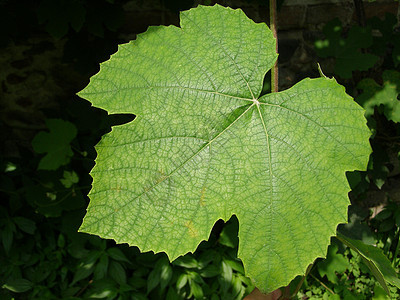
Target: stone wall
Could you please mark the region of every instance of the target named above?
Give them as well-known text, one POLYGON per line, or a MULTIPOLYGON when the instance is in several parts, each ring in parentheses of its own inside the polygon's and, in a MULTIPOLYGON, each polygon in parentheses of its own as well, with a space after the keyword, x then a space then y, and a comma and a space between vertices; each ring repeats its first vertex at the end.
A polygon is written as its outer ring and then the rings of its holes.
MULTIPOLYGON (((344 24, 348 24, 356 19, 356 15, 353 0, 285 0, 280 8, 278 16, 279 30, 287 30, 308 28, 318 26, 325 23, 333 18, 338 17, 344 24)), ((127 14, 127 21, 125 25, 125 31, 136 32, 141 32, 146 30, 146 25, 171 24, 178 24, 178 16, 165 8, 165 4, 169 0, 153 0, 141 1, 133 0, 125 4, 124 8, 127 14)), ((249 17, 258 22, 263 22, 268 21, 268 1, 256 0, 251 1, 241 0, 221 0, 217 1, 203 0, 194 0, 194 6, 201 4, 213 4, 217 3, 234 8, 241 8, 247 13, 249 17)), ((398 8, 398 1, 392 0, 377 0, 373 2, 365 0, 364 5, 366 18, 370 18, 374 16, 384 17, 385 13, 389 12, 397 14, 398 8)))
MULTIPOLYGON (((322 37, 322 28, 326 23, 335 18, 339 18, 345 26, 357 23, 357 15, 353 0, 285 0, 278 10, 278 27, 279 49, 280 54, 279 63, 280 75, 279 73, 280 90, 288 88, 298 81, 305 77, 318 76, 317 66, 313 46, 315 40, 322 37)), ((126 22, 122 31, 123 38, 127 40, 135 39, 137 33, 144 32, 149 25, 170 24, 179 25, 179 14, 165 8, 165 4, 168 0, 149 0, 144 2, 130 1, 124 6, 127 16, 126 22)), ((212 4, 216 3, 234 8, 240 8, 252 19, 257 22, 264 22, 269 23, 269 16, 268 1, 258 0, 249 1, 243 0, 221 0, 217 1, 203 0, 194 0, 194 6, 201 4, 212 4)), ((363 2, 366 19, 376 16, 383 19, 386 13, 398 14, 399 2, 392 0, 379 0, 372 2, 367 0, 363 2)))
MULTIPOLYGON (((337 17, 346 25, 352 22, 356 21, 357 15, 355 11, 353 0, 286 0, 281 8, 279 15, 279 27, 281 30, 285 30, 316 27, 316 28, 330 20, 337 17)), ((393 0, 379 0, 374 2, 364 1, 365 15, 367 19, 376 16, 383 18, 387 12, 389 12, 397 14, 398 8, 398 2, 393 0)))

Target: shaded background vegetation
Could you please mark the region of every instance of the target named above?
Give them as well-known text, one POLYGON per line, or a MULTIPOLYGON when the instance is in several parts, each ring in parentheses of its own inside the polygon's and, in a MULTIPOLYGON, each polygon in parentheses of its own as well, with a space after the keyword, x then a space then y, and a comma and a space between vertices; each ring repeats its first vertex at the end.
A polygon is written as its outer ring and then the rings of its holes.
MULTIPOLYGON (((240 299, 254 288, 250 280, 244 276, 243 266, 236 257, 238 221, 234 217, 226 224, 217 221, 208 241, 202 243, 194 254, 188 254, 170 264, 164 254, 142 253, 137 249, 77 232, 86 210, 91 182, 90 172, 96 156, 94 146, 112 126, 133 120, 134 115, 110 115, 75 95, 99 69, 99 64, 117 50, 117 45, 132 39, 150 25, 178 24, 180 10, 188 9, 200 3, 208 5, 216 1, 199 1, 55 0, 0 0, 0 83, 1 126, 0 233, 0 299, 82 299, 89 298, 120 299, 240 299)), ((365 110, 368 123, 373 133, 371 140, 373 151, 367 171, 349 173, 352 205, 349 210, 349 224, 340 226, 339 230, 382 249, 395 268, 399 270, 400 182, 399 158, 400 144, 400 107, 398 98, 400 86, 400 37, 396 12, 371 19, 357 0, 352 20, 335 19, 334 11, 329 22, 303 31, 300 39, 290 39, 291 32, 281 32, 280 88, 285 89, 306 76, 317 77, 319 73, 315 62, 319 61, 325 74, 336 78, 365 110)), ((358 255, 333 238, 327 258, 317 260, 298 295, 298 299, 386 299, 382 289, 358 255)), ((268 22, 267 1, 217 1, 222 4, 242 8, 254 20, 268 22)), ((391 288, 394 299, 399 296, 398 290, 391 288)), ((266 80, 263 92, 268 92, 270 83, 266 80)), ((280 9, 286 1, 278 1, 280 9)))

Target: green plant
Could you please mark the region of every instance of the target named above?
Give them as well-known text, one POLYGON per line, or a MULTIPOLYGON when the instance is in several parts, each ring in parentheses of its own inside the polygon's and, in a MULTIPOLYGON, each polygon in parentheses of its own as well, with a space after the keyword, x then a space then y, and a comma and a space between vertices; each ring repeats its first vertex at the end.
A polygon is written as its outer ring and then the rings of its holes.
POLYGON ((57 170, 60 166, 68 164, 73 154, 70 143, 76 136, 77 130, 73 123, 57 119, 49 119, 45 122, 50 132, 41 132, 36 135, 32 142, 33 148, 36 153, 46 153, 39 163, 38 169, 49 170, 57 170))
POLYGON ((102 0, 98 1, 84 0, 41 0, 37 10, 37 16, 39 23, 45 24, 46 29, 54 38, 63 38, 68 32, 70 27, 76 32, 82 31, 83 26, 89 32, 94 35, 102 37, 104 36, 104 29, 114 31, 123 24, 123 13, 122 8, 118 5, 114 4, 114 0, 102 0))
MULTIPOLYGON (((61 165, 55 170, 46 170, 39 168, 44 154, 34 152, 18 160, 1 160, 0 187, 3 202, 0 211, 0 285, 0 299, 80 299, 84 298, 119 299, 177 299, 198 298, 202 295, 208 299, 241 299, 254 288, 249 278, 245 277, 242 263, 236 258, 238 221, 233 219, 226 224, 220 222, 211 235, 208 241, 202 243, 194 254, 189 254, 171 264, 164 255, 143 254, 135 247, 129 247, 77 232, 83 216, 86 204, 83 197, 90 185, 89 171, 93 165, 94 151, 93 147, 100 135, 110 130, 110 124, 118 124, 131 119, 124 116, 106 116, 104 111, 94 110, 84 101, 80 100, 67 106, 65 111, 70 111, 75 118, 63 116, 70 121, 52 119, 55 123, 78 129, 74 140, 69 141, 68 135, 58 134, 59 139, 66 138, 59 144, 66 145, 74 151, 66 165, 61 165)), ((37 134, 43 141, 43 147, 53 144, 54 135, 44 131, 37 134)), ((57 156, 52 156, 52 165, 61 159, 57 156)))
POLYGON ((339 226, 339 231, 354 236, 354 239, 344 238, 338 233, 339 239, 333 238, 332 242, 328 249, 327 257, 324 261, 318 258, 298 295, 298 298, 307 297, 307 299, 387 299, 395 299, 399 298, 398 280, 397 275, 393 268, 398 271, 399 263, 397 259, 398 243, 398 228, 396 221, 399 211, 399 206, 391 202, 382 212, 373 218, 369 217, 365 210, 354 205, 350 207, 350 219, 348 224, 339 226), (376 233, 371 231, 365 224, 365 219, 369 219, 376 233), (377 264, 382 266, 376 268, 377 264))
POLYGON ((342 23, 337 19, 327 23, 323 30, 326 38, 323 40, 317 40, 315 43, 315 47, 318 55, 323 58, 330 57, 335 57, 334 73, 343 78, 352 78, 352 71, 358 70, 363 71, 367 70, 373 66, 378 60, 378 56, 369 53, 365 53, 359 49, 369 48, 372 44, 373 40, 371 32, 371 28, 367 27, 353 26, 349 31, 346 38, 342 38, 342 23))
POLYGON ((135 42, 120 46, 119 51, 107 62, 101 65, 101 70, 79 95, 110 112, 137 113, 136 121, 116 128, 97 145, 98 155, 92 174, 94 183, 90 196, 91 200, 80 231, 96 234, 123 243, 138 245, 142 251, 166 252, 171 261, 187 252, 193 252, 201 241, 207 238, 214 223, 219 219, 227 220, 234 214, 239 220, 239 256, 243 262, 246 272, 263 291, 270 291, 288 283, 297 275, 304 274, 306 268, 315 258, 323 256, 337 225, 346 220, 348 184, 344 172, 365 168, 370 150, 368 142, 369 133, 360 109, 334 80, 324 77, 316 79, 305 79, 287 91, 259 96, 264 75, 276 60, 275 41, 266 24, 254 24, 239 10, 231 10, 218 6, 200 7, 181 14, 181 28, 171 27, 162 28, 152 27, 135 42))
MULTIPOLYGON (((353 77, 349 80, 343 80, 349 92, 353 93, 355 99, 365 110, 365 115, 372 133, 371 144, 373 150, 366 173, 357 171, 347 174, 352 190, 351 194, 353 207, 370 206, 378 206, 385 203, 385 197, 390 202, 383 211, 374 218, 370 218, 368 213, 362 213, 362 218, 355 214, 349 215, 349 224, 340 227, 340 232, 346 231, 346 235, 382 249, 385 256, 385 265, 392 264, 394 269, 398 271, 398 230, 395 220, 397 213, 399 199, 391 199, 389 195, 384 192, 396 177, 395 169, 399 162, 397 157, 400 150, 398 121, 399 89, 398 60, 399 47, 398 42, 398 32, 395 28, 397 21, 394 15, 386 14, 385 19, 374 18, 366 21, 366 27, 352 26, 348 29, 344 28, 337 20, 327 25, 325 31, 327 40, 316 41, 316 51, 324 58, 328 52, 334 57, 335 67, 334 73, 344 77, 340 68, 340 57, 334 55, 334 48, 345 46, 348 39, 351 45, 355 43, 350 38, 350 34, 361 30, 365 38, 361 43, 356 43, 357 47, 353 47, 353 51, 361 51, 362 55, 374 55, 380 58, 373 64, 369 61, 358 61, 360 65, 347 66, 347 70, 353 67, 353 77), (373 204, 369 204, 368 194, 372 191, 379 191, 384 197, 378 197, 380 201, 372 198, 373 204), (341 46, 331 43, 334 34, 338 43, 342 42, 341 46), (342 36, 341 31, 348 32, 346 41, 342 36), (332 28, 337 28, 336 33, 332 33, 332 28)), ((340 271, 346 274, 344 283, 338 285, 346 285, 345 293, 357 291, 356 296, 361 299, 387 299, 383 294, 390 292, 394 300, 398 295, 398 289, 392 286, 377 273, 373 266, 370 271, 364 267, 370 264, 358 254, 350 257, 351 267, 340 271), (371 278, 371 274, 376 275, 376 280, 371 278)), ((324 288, 318 281, 319 280, 336 293, 337 283, 331 278, 324 279, 320 277, 317 281, 312 278, 308 280, 309 288, 313 286, 319 291, 335 296, 324 288)), ((393 278, 397 279, 397 273, 392 273, 393 278)), ((341 290, 338 295, 346 298, 341 290)), ((344 255, 342 251, 334 255, 344 255)), ((361 40, 359 35, 355 41, 361 40)), ((370 248, 375 252, 379 250, 370 248)), ((378 254, 381 259, 383 254, 378 254)))

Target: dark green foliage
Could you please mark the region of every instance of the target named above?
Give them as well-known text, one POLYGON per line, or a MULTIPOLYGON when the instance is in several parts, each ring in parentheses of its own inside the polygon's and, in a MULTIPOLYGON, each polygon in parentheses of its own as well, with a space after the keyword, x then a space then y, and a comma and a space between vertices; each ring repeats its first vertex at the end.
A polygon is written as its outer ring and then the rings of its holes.
MULTIPOLYGON (((371 271, 370 266, 367 265, 365 260, 354 250, 343 245, 340 241, 334 239, 328 250, 328 254, 326 259, 317 261, 309 276, 306 279, 301 291, 298 296, 300 300, 302 296, 306 296, 310 299, 388 299, 386 291, 382 288, 382 282, 377 279, 377 275, 371 271), (379 294, 381 298, 376 298, 379 294)), ((389 290, 391 295, 391 299, 397 299, 400 295, 399 290, 394 286, 388 285, 389 290)), ((378 251, 380 250, 372 246, 367 246, 378 251)), ((397 271, 399 270, 399 265, 395 264, 397 271)), ((375 243, 379 243, 377 239, 375 237, 375 243)), ((384 287, 388 286, 384 283, 384 287)))
MULTIPOLYGON (((133 119, 131 115, 108 116, 102 111, 93 109, 85 103, 77 105, 74 100, 65 111, 71 111, 73 115, 65 115, 71 121, 57 120, 49 120, 50 128, 73 128, 74 138, 67 134, 41 132, 37 135, 43 140, 39 148, 52 147, 54 138, 59 140, 56 144, 73 150, 64 165, 59 164, 54 170, 37 169, 42 160, 42 155, 37 153, 18 162, 2 161, 1 188, 3 203, 0 209, 0 266, 1 299, 10 299, 17 295, 18 299, 80 299, 90 297, 108 299, 118 298, 125 299, 187 299, 191 298, 240 299, 254 288, 249 279, 244 276, 243 266, 236 256, 238 242, 237 235, 238 226, 237 219, 233 218, 225 225, 219 222, 208 241, 201 244, 195 254, 189 254, 170 263, 165 255, 139 252, 136 247, 129 247, 77 232, 85 212, 86 200, 84 196, 90 188, 90 178, 88 174, 94 163, 94 147, 101 135, 110 130, 110 124, 124 123, 133 119)), ((39 138, 34 139, 38 143, 39 138)))
POLYGON ((384 58, 388 62, 386 62, 389 66, 392 62, 396 68, 399 66, 400 60, 400 35, 399 30, 395 28, 397 25, 397 21, 395 15, 387 13, 384 20, 382 20, 377 17, 368 20, 368 25, 372 28, 378 31, 380 34, 373 36, 373 43, 370 49, 372 53, 384 58))
MULTIPOLYGON (((399 127, 399 92, 398 47, 399 33, 394 27, 397 21, 393 15, 387 14, 384 20, 376 18, 367 21, 367 27, 352 26, 347 31, 347 39, 343 38, 343 27, 337 20, 327 25, 324 31, 327 39, 316 42, 317 52, 321 57, 335 57, 335 73, 344 79, 348 92, 353 95, 358 103, 365 108, 369 127, 373 133, 371 140, 373 151, 371 155, 367 172, 353 172, 347 174, 352 191, 350 195, 353 203, 349 210, 349 224, 339 226, 338 231, 353 239, 358 243, 363 242, 362 248, 380 251, 367 245, 373 245, 381 249, 397 272, 399 271, 398 251, 400 246, 399 241, 398 213, 400 200, 392 190, 393 185, 397 182, 400 150, 399 127), (368 59, 356 60, 347 70, 341 68, 341 54, 351 50, 360 57, 375 55, 381 57, 373 63, 368 59), (382 205, 382 199, 388 203, 385 209, 375 216, 371 215, 370 207, 382 205), (371 199, 371 195, 380 195, 381 200, 371 199), (350 67, 354 76, 349 80, 350 74, 350 67), (331 42, 335 40, 338 45, 331 42), (352 43, 348 43, 351 37, 352 43)), ((359 254, 335 240, 329 249, 327 259, 316 263, 311 276, 306 279, 303 292, 311 299, 335 299, 338 295, 342 299, 387 299, 384 290, 386 285, 383 279, 376 274, 369 262, 361 258, 359 254)), ((392 300, 400 296, 398 289, 389 285, 392 300)), ((390 281, 389 275, 385 279, 390 281)))
MULTIPOLYGON (((31 212, 28 217, 16 217, 2 223, 1 237, 3 245, 0 251, 2 269, 0 274, 2 289, 0 294, 3 299, 11 299, 13 293, 18 293, 22 299, 42 298, 103 298, 112 299, 121 296, 128 299, 187 299, 191 298, 202 299, 202 297, 218 299, 240 299, 252 290, 253 286, 248 278, 243 275, 243 265, 236 259, 237 243, 230 247, 222 245, 219 241, 217 232, 213 232, 209 241, 201 244, 196 254, 189 254, 178 259, 171 264, 164 254, 140 253, 137 248, 120 245, 92 236, 76 233, 83 211, 76 210, 69 213, 64 213, 61 218, 46 218, 31 212)), ((236 226, 237 233, 237 220, 231 220, 226 227, 236 226)), ((216 227, 221 228, 222 223, 216 227)))
POLYGON ((72 140, 76 137, 77 132, 76 128, 72 123, 57 119, 49 119, 45 122, 50 132, 41 132, 36 135, 32 142, 33 149, 37 153, 47 153, 39 162, 38 169, 47 170, 57 170, 60 166, 68 164, 73 154, 70 144, 72 140))
POLYGON ((363 92, 356 98, 357 102, 365 108, 366 112, 365 114, 367 118, 371 118, 374 113, 375 107, 379 113, 384 114, 387 119, 396 123, 400 123, 400 102, 398 98, 400 91, 400 72, 393 70, 385 70, 382 75, 381 79, 383 82, 382 86, 377 83, 371 78, 367 78, 363 79, 357 84, 357 88, 363 92))
POLYGON ((97 36, 102 37, 104 36, 104 28, 113 31, 117 30, 122 25, 123 19, 123 12, 121 6, 113 4, 114 0, 101 0, 97 1, 87 0, 41 0, 37 11, 38 23, 45 24, 46 30, 53 36, 57 38, 63 38, 68 32, 70 27, 76 32, 80 32, 85 25, 87 31, 97 36))
POLYGON ((342 25, 339 20, 335 19, 327 24, 323 29, 326 39, 316 41, 315 45, 318 55, 325 58, 328 57, 333 57, 336 59, 334 73, 343 78, 351 78, 352 74, 352 71, 357 70, 364 71, 369 69, 377 62, 378 58, 377 56, 369 53, 365 53, 359 49, 369 48, 372 44, 372 39, 371 28, 364 28, 357 26, 353 26, 349 31, 346 38, 342 37, 343 31, 342 25))
MULTIPOLYGON (((90 297, 105 299, 239 299, 253 289, 252 283, 244 275, 243 266, 237 258, 237 219, 233 218, 225 224, 217 222, 208 242, 202 243, 194 254, 187 254, 170 264, 162 254, 140 253, 137 248, 121 245, 77 232, 85 211, 91 180, 89 173, 94 164, 95 155, 94 146, 104 133, 111 130, 111 124, 125 123, 134 117, 127 115, 109 116, 104 112, 93 108, 81 99, 75 99, 64 105, 61 115, 48 114, 47 131, 39 132, 34 143, 34 152, 23 151, 20 158, 0 158, 0 287, 0 299, 85 299, 90 297)), ((339 227, 339 231, 352 238, 380 248, 396 270, 399 271, 400 227, 399 199, 390 193, 386 207, 375 216, 371 215, 366 198, 371 192, 382 191, 386 194, 387 188, 396 184, 400 142, 400 129, 398 125, 398 78, 400 50, 399 31, 393 30, 397 18, 388 14, 385 20, 373 19, 368 21, 368 27, 345 30, 336 22, 325 30, 326 40, 318 42, 321 47, 317 52, 324 57, 337 58, 335 73, 344 78, 358 75, 345 82, 348 90, 367 111, 368 123, 374 134, 371 143, 373 148, 368 171, 348 173, 353 204, 349 210, 349 223, 339 227), (356 59, 354 64, 345 65, 347 59, 356 59), (371 36, 371 29, 377 30, 382 34, 371 36), (389 93, 391 97, 382 97, 383 93, 389 93)), ((17 10, 12 1, 0 1, 1 44, 26 38, 27 33, 18 28, 36 30, 42 26, 55 37, 68 37, 64 51, 65 61, 75 63, 83 73, 94 72, 99 62, 106 59, 116 46, 96 36, 106 36, 122 23, 120 1, 41 1, 20 1, 17 10), (42 25, 35 24, 37 16, 42 25)), ((305 281, 298 296, 299 299, 385 299, 385 292, 358 254, 335 239, 329 249, 327 259, 317 261, 305 281)), ((393 300, 400 297, 399 290, 389 285, 393 300)), ((299 283, 300 275, 292 284, 299 283)))

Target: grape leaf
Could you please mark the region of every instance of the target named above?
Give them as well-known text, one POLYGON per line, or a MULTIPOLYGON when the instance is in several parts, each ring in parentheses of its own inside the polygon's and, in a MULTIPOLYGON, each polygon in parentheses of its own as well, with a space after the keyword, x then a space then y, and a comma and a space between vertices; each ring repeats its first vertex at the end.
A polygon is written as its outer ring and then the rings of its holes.
POLYGON ((317 40, 315 43, 316 50, 318 55, 323 58, 330 57, 335 57, 336 61, 335 62, 334 72, 343 78, 352 78, 352 72, 356 70, 365 71, 372 67, 378 60, 378 56, 368 53, 362 53, 359 49, 367 48, 372 45, 373 40, 370 27, 365 27, 354 26, 350 29, 346 38, 342 38, 342 25, 339 19, 334 19, 326 24, 323 30, 326 37, 324 40, 317 40))
POLYGON ((357 87, 364 92, 357 97, 357 102, 364 107, 366 111, 365 114, 367 118, 372 116, 374 112, 374 108, 377 107, 382 110, 387 119, 397 123, 400 123, 400 102, 398 98, 400 90, 400 73, 393 70, 385 70, 382 75, 383 85, 381 86, 371 78, 365 78, 358 83, 357 87))
POLYGON ((333 243, 329 246, 326 259, 322 261, 317 264, 319 274, 322 277, 326 275, 330 282, 338 284, 338 278, 336 273, 342 273, 346 271, 349 267, 349 262, 342 253, 338 253, 338 245, 333 243))
POLYGON ((61 38, 67 34, 69 29, 69 25, 77 32, 79 32, 84 24, 85 20, 86 10, 83 3, 80 1, 72 0, 42 0, 37 10, 37 16, 40 23, 46 23, 46 29, 53 37, 57 38, 61 38))
POLYGON ((93 171, 93 187, 89 195, 91 200, 80 231, 138 246, 143 251, 166 252, 171 261, 188 252, 193 252, 202 240, 207 239, 215 222, 236 215, 239 221, 239 245, 238 256, 242 259, 246 273, 262 291, 270 291, 287 284, 298 274, 303 274, 306 268, 315 258, 324 256, 337 224, 346 221, 349 187, 345 175, 346 171, 366 168, 370 149, 368 138, 370 134, 361 109, 332 78, 305 79, 286 91, 260 96, 264 75, 276 61, 275 40, 266 24, 257 24, 247 18, 243 12, 216 5, 212 7, 201 6, 181 13, 181 27, 151 27, 135 41, 122 45, 109 61, 102 64, 99 72, 79 95, 111 113, 134 113, 138 116, 133 122, 116 127, 97 145, 98 156, 93 171))
POLYGON ((38 169, 47 170, 57 170, 60 166, 68 164, 73 154, 73 152, 70 144, 77 134, 77 129, 73 123, 59 119, 47 119, 46 122, 49 132, 42 131, 37 134, 32 141, 33 150, 37 153, 47 153, 39 162, 38 169))

